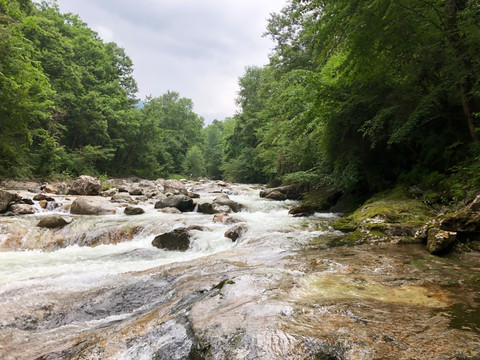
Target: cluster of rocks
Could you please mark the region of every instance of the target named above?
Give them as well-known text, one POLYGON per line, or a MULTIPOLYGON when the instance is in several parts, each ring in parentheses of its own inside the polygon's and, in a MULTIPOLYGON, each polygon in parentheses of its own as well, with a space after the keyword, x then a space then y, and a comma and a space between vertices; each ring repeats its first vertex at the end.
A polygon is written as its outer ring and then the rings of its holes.
POLYGON ((348 245, 368 243, 386 242, 407 243, 424 243, 431 254, 440 255, 447 253, 457 245, 465 249, 480 250, 480 195, 465 206, 455 210, 445 208, 439 213, 419 199, 415 194, 411 196, 410 189, 407 195, 382 193, 381 195, 376 195, 368 200, 352 214, 339 219, 332 225, 334 229, 346 232, 341 242, 348 245))
MULTIPOLYGON (((160 249, 171 251, 187 251, 190 247, 192 238, 193 238, 192 230, 203 231, 207 230, 212 231, 211 229, 205 227, 193 225, 187 228, 183 227, 177 228, 171 231, 156 236, 152 242, 152 245, 160 249)), ((233 243, 243 237, 249 229, 245 223, 239 223, 228 229, 224 234, 225 237, 231 239, 233 243)))
MULTIPOLYGON (((35 214, 39 206, 44 209, 53 210, 61 206, 54 198, 61 195, 74 197, 72 202, 63 205, 63 211, 68 211, 74 215, 113 215, 117 213, 118 207, 123 208, 124 214, 132 216, 145 213, 145 209, 139 206, 140 202, 153 204, 154 209, 166 213, 179 213, 197 211, 206 214, 214 215, 213 222, 221 222, 226 225, 236 225, 225 233, 225 237, 229 238, 235 241, 245 234, 247 228, 245 224, 235 224, 238 220, 228 215, 243 210, 244 206, 230 199, 228 194, 238 194, 222 181, 213 182, 205 181, 195 184, 197 190, 218 193, 217 197, 212 201, 193 201, 201 197, 196 193, 187 189, 188 182, 184 180, 169 180, 159 179, 155 181, 145 180, 138 180, 112 179, 103 184, 103 188, 100 180, 90 176, 81 176, 70 184, 63 183, 38 185, 34 183, 28 183, 29 192, 35 193, 34 198, 24 198, 16 193, 0 190, 0 212, 9 215, 35 214)), ((193 230, 205 230, 198 227, 187 229, 177 229, 171 232, 157 236, 152 243, 156 247, 169 250, 185 251, 189 248, 193 230)), ((64 227, 72 222, 72 218, 56 214, 44 217, 38 222, 37 227, 52 229, 64 227)), ((10 181, 3 187, 25 188, 25 184, 10 181)))
POLYGON ((480 194, 473 201, 457 211, 443 215, 430 221, 416 233, 416 237, 426 241, 428 251, 433 254, 441 254, 447 251, 458 241, 472 240, 477 241, 480 239, 480 194))

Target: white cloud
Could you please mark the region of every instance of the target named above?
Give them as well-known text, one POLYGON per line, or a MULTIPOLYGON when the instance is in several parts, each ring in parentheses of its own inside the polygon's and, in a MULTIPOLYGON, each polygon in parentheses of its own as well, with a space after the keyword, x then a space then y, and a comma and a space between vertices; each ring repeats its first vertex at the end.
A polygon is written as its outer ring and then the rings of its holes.
POLYGON ((148 95, 159 96, 169 90, 178 91, 181 96, 192 99, 195 105, 195 111, 209 122, 216 118, 221 119, 233 115, 236 109, 234 100, 238 91, 237 80, 243 74, 246 66, 253 65, 261 66, 268 62, 268 54, 273 45, 270 40, 262 37, 265 30, 270 13, 280 11, 286 0, 114 0, 56 0, 62 12, 72 12, 77 14, 107 42, 112 40, 125 49, 127 54, 132 58, 134 65, 134 74, 139 86, 139 96, 142 98, 148 95))
POLYGON ((107 27, 100 25, 94 25, 96 24, 92 25, 92 29, 97 32, 102 39, 106 42, 110 42, 114 41, 114 31, 111 29, 107 27))

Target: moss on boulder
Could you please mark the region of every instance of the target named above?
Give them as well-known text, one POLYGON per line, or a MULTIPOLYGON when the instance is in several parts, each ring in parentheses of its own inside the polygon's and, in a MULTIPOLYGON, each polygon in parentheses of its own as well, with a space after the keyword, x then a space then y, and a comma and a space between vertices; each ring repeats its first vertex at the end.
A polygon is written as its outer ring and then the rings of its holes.
POLYGON ((334 229, 344 231, 352 231, 370 234, 374 233, 379 236, 392 237, 414 237, 417 230, 435 215, 434 211, 419 200, 407 197, 407 191, 401 188, 397 188, 392 190, 374 195, 352 214, 348 216, 341 218, 333 224, 334 229))

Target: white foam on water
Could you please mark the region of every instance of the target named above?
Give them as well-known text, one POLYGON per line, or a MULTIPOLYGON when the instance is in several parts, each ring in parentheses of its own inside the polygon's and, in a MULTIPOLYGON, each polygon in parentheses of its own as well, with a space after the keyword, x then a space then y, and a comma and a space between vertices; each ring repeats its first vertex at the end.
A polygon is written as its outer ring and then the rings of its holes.
MULTIPOLYGON (((242 246, 242 242, 233 243, 230 239, 223 237, 229 226, 213 222, 213 215, 206 215, 193 212, 180 214, 166 214, 158 212, 152 206, 142 215, 133 217, 122 214, 99 217, 92 216, 74 217, 73 229, 85 229, 90 232, 101 226, 122 226, 136 224, 143 226, 144 230, 130 241, 115 244, 90 247, 77 245, 49 252, 39 250, 0 252, 0 292, 32 286, 38 288, 80 290, 101 284, 109 276, 128 272, 145 270, 169 263, 187 261, 230 249, 235 246, 242 246), (190 249, 185 252, 160 250, 151 245, 154 235, 190 225, 204 226, 204 231, 192 230, 193 237, 190 249)), ((257 190, 243 186, 240 195, 230 195, 231 199, 245 206, 245 210, 230 216, 248 224, 247 242, 264 239, 268 237, 283 238, 306 238, 319 235, 323 232, 308 230, 307 224, 313 219, 334 217, 334 214, 316 214, 307 219, 291 217, 287 212, 296 202, 287 200, 279 202, 260 198, 257 190)), ((210 201, 219 194, 202 194, 201 201, 210 201)))

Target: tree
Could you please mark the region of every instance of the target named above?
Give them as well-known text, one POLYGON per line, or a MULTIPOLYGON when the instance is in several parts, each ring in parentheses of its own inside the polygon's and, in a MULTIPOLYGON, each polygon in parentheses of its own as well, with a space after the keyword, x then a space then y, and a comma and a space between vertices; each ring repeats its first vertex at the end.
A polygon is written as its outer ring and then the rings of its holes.
POLYGON ((193 112, 193 104, 191 100, 186 98, 181 98, 178 93, 169 91, 160 97, 148 99, 142 112, 147 122, 153 123, 159 130, 159 137, 157 141, 161 142, 165 150, 165 156, 161 164, 168 174, 178 174, 182 173, 185 157, 189 149, 196 145, 203 145, 203 140, 202 133, 203 119, 193 112))
POLYGON ((55 157, 56 139, 47 131, 52 121, 50 112, 53 108, 52 98, 54 93, 40 66, 35 60, 35 49, 21 31, 21 23, 26 15, 33 9, 30 1, 0 0, 0 160, 0 176, 28 176, 33 171, 37 171, 40 165, 37 161, 42 157, 50 158, 55 157), (35 151, 38 156, 33 158, 30 151, 35 151))
POLYGON ((132 63, 123 50, 113 43, 105 44, 77 15, 60 13, 58 7, 55 3, 42 2, 35 11, 23 21, 22 28, 24 34, 38 50, 36 56, 56 93, 54 98, 56 110, 53 114, 55 127, 49 130, 58 138, 66 153, 64 170, 76 173, 85 169, 102 173, 110 171, 115 158, 122 158, 121 152, 125 144, 125 137, 137 126, 130 112, 135 101, 134 96, 137 90, 132 74, 132 63), (92 148, 99 156, 92 166, 85 167, 80 159, 88 154, 92 154, 92 148))
POLYGON ((222 163, 223 133, 223 123, 215 119, 211 124, 206 127, 205 132, 205 144, 203 152, 205 156, 206 170, 206 175, 212 178, 216 179, 220 179, 222 176, 222 172, 221 167, 222 163))
POLYGON ((204 155, 202 149, 198 145, 194 145, 187 151, 183 165, 183 173, 191 177, 199 177, 204 176, 206 172, 205 165, 204 155))
POLYGON ((459 157, 475 136, 474 114, 478 112, 479 26, 478 6, 472 1, 435 0, 429 1, 348 1, 292 0, 282 11, 271 18, 268 31, 277 44, 271 60, 273 94, 267 103, 263 116, 267 121, 262 131, 261 143, 257 148, 265 160, 275 165, 277 175, 299 172, 317 175, 316 180, 334 183, 348 189, 370 191, 388 186, 402 175, 421 167, 428 171, 444 171, 459 161, 459 157))

